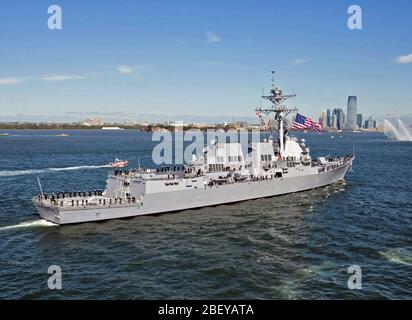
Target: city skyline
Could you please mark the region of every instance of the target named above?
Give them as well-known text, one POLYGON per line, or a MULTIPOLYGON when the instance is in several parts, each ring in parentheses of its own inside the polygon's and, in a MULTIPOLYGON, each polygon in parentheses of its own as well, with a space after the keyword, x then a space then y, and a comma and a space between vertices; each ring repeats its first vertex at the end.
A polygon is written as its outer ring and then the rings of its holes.
POLYGON ((411 49, 412 36, 408 30, 409 14, 412 4, 406 1, 403 7, 372 1, 357 1, 363 12, 363 30, 349 30, 346 24, 348 2, 321 2, 309 3, 296 1, 262 2, 257 6, 249 1, 236 3, 236 9, 229 3, 212 2, 202 3, 184 2, 178 7, 165 1, 158 3, 124 1, 121 6, 112 1, 96 5, 79 2, 59 1, 63 15, 63 30, 51 30, 47 29, 47 7, 52 4, 46 0, 22 5, 8 1, 0 13, 0 36, 5 44, 0 52, 0 121, 47 117, 64 120, 70 114, 92 113, 146 114, 178 116, 182 115, 212 118, 221 117, 254 118, 254 108, 264 103, 260 98, 263 89, 267 94, 270 88, 270 70, 276 70, 275 78, 287 93, 294 92, 298 97, 290 103, 297 106, 301 113, 316 119, 323 106, 346 109, 345 102, 348 96, 357 96, 363 113, 382 120, 388 112, 395 116, 410 115, 412 97, 410 76, 412 66, 411 49))
POLYGON ((357 107, 357 96, 348 96, 347 103, 347 110, 346 115, 343 109, 339 107, 324 109, 320 112, 319 122, 322 126, 323 131, 339 130, 344 131, 356 131, 366 129, 375 129, 379 126, 382 126, 384 119, 376 119, 370 115, 366 118, 357 107))

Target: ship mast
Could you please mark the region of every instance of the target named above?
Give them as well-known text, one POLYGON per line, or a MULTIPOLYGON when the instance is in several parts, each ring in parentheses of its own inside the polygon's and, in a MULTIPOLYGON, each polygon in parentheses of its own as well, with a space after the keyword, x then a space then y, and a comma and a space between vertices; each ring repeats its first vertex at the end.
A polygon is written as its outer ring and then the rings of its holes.
POLYGON ((272 88, 269 95, 261 97, 268 100, 272 103, 272 108, 264 109, 258 108, 254 111, 260 112, 268 116, 274 113, 274 118, 278 123, 279 144, 281 156, 283 156, 284 152, 284 134, 285 136, 284 127, 284 121, 287 116, 292 112, 296 112, 298 110, 295 108, 288 108, 282 103, 290 98, 297 96, 295 95, 284 95, 279 85, 275 85, 274 78, 275 71, 272 71, 272 88))

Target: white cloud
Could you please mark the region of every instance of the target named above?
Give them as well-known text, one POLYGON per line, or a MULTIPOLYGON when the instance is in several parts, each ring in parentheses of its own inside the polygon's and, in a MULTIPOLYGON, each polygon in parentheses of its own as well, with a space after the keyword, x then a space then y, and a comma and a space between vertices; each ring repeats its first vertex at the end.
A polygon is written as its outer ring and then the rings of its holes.
POLYGON ((216 34, 208 30, 209 31, 206 31, 207 42, 208 41, 210 43, 214 43, 221 42, 221 38, 216 34))
POLYGON ((50 74, 46 74, 42 76, 41 75, 40 79, 46 81, 51 81, 56 82, 70 80, 77 80, 86 79, 86 77, 85 76, 75 75, 68 75, 50 74))
POLYGON ((24 78, 12 77, 8 77, 6 78, 0 78, 0 85, 9 85, 21 83, 26 81, 26 79, 24 78))
POLYGON ((220 65, 224 64, 224 62, 220 60, 213 60, 211 61, 207 61, 206 65, 212 66, 216 65, 220 65))
POLYGON ((308 60, 304 58, 298 58, 293 60, 292 59, 291 64, 295 65, 299 65, 304 64, 308 62, 308 60))
POLYGON ((122 65, 118 66, 117 70, 123 75, 128 75, 132 73, 133 72, 133 68, 131 66, 125 65, 122 65))
POLYGON ((397 62, 401 64, 405 64, 412 63, 412 53, 410 54, 404 55, 397 58, 397 62))

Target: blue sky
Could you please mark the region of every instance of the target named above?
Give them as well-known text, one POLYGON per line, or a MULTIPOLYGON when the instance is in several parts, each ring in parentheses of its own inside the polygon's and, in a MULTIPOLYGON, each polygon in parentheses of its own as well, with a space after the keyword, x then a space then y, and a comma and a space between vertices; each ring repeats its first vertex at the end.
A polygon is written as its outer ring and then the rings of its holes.
POLYGON ((346 108, 347 95, 358 95, 358 110, 364 114, 380 117, 389 114, 403 115, 412 113, 412 62, 408 55, 412 53, 412 2, 408 0, 389 1, 381 0, 359 1, 274 1, 254 1, 248 0, 226 1, 90 1, 38 1, 4 0, 0 6, 0 120, 12 117, 60 115, 63 119, 67 114, 81 116, 90 113, 115 113, 129 117, 142 113, 151 114, 215 116, 253 116, 253 108, 265 103, 259 98, 263 89, 267 92, 270 87, 271 70, 277 70, 277 79, 286 91, 294 91, 298 97, 292 102, 303 114, 318 118, 321 109, 337 107, 346 108), (51 31, 47 27, 47 7, 53 4, 61 5, 63 13, 63 29, 51 31), (349 30, 347 26, 347 8, 352 4, 359 4, 363 11, 363 30, 349 30), (402 64, 396 59, 404 55, 402 64))

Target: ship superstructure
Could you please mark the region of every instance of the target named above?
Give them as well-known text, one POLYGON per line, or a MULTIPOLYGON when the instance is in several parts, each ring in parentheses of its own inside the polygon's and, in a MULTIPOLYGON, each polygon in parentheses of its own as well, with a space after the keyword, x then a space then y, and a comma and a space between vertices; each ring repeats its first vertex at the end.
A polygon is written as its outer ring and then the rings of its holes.
POLYGON ((271 108, 255 110, 274 117, 277 124, 278 136, 276 140, 272 138, 250 144, 245 154, 240 143, 222 143, 215 140, 203 150, 203 155, 193 157, 193 161, 186 165, 176 165, 150 169, 116 170, 108 176, 106 189, 83 192, 64 192, 51 195, 40 193, 33 201, 41 217, 58 224, 64 224, 122 218, 150 214, 163 213, 261 198, 308 190, 329 185, 343 179, 352 164, 354 157, 350 155, 336 158, 324 157, 312 159, 304 140, 289 136, 285 127, 285 117, 296 110, 288 108, 282 103, 294 95, 284 95, 279 86, 272 81, 272 88, 269 96, 262 96, 271 102, 271 108))

